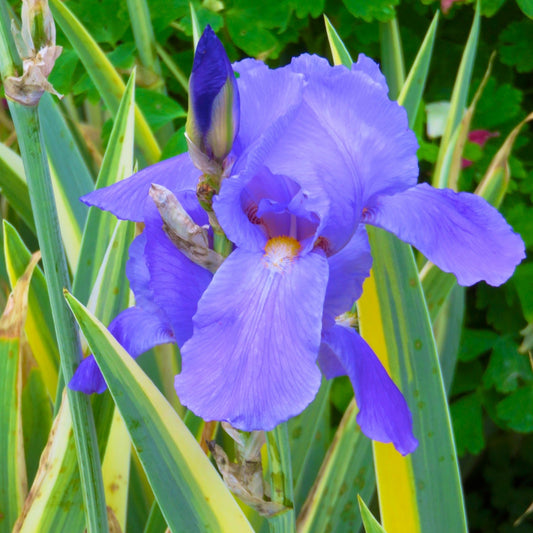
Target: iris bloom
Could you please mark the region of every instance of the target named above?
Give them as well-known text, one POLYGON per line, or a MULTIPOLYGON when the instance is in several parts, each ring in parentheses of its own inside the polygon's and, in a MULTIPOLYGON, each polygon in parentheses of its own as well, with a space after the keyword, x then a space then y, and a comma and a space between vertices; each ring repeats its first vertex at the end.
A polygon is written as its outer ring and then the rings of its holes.
MULTIPOLYGON (((347 374, 352 381, 359 410, 358 421, 363 432, 372 439, 392 443, 403 455, 417 448, 408 405, 372 350, 344 317, 361 292, 372 262, 364 224, 379 226, 414 246, 446 272, 453 272, 462 286, 484 280, 495 286, 507 280, 524 255, 524 245, 497 211, 476 195, 436 189, 418 182, 417 143, 404 110, 389 99, 386 81, 375 63, 362 54, 352 68, 332 67, 318 56, 302 55, 285 67, 273 70, 250 58, 235 64, 240 103, 240 126, 225 164, 225 176, 212 203, 218 222, 235 248, 214 274, 188 259, 163 232, 161 217, 148 194, 152 182, 170 189, 198 225, 207 224, 207 216, 197 203, 196 188, 201 175, 187 153, 159 163, 115 185, 86 195, 84 202, 113 212, 119 218, 145 222, 145 230, 131 245, 127 273, 136 298, 136 306, 121 313, 108 328, 133 357, 162 342, 176 342, 182 351, 182 370, 174 382, 181 402, 205 420, 223 420, 242 430, 267 430, 301 412, 316 396, 323 372, 327 378, 347 374)), ((92 358, 85 359, 69 386, 85 392, 99 392, 106 387, 92 358)))

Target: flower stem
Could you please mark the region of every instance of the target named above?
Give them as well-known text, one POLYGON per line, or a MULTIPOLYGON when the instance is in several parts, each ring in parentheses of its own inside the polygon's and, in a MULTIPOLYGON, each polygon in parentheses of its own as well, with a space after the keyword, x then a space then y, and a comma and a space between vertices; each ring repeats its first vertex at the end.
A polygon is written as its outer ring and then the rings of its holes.
MULTIPOLYGON (((62 374, 65 382, 69 382, 81 358, 81 346, 74 317, 70 312, 63 297, 63 288, 70 288, 67 265, 59 231, 59 225, 47 160, 42 148, 43 144, 41 137, 37 107, 24 107, 19 104, 8 102, 17 133, 27 179, 30 196, 50 299, 56 334, 59 347, 62 374)), ((108 532, 107 515, 95 427, 89 398, 83 394, 67 389, 67 397, 71 412, 87 519, 88 532, 108 532)))
POLYGON ((286 506, 288 510, 269 519, 270 533, 291 533, 295 532, 295 525, 294 504, 292 472, 287 422, 279 425, 271 431, 267 432, 266 436, 269 468, 268 479, 271 489, 271 500, 286 506))
MULTIPOLYGON (((9 108, 14 122, 27 180, 38 239, 42 257, 60 355, 62 375, 65 382, 69 381, 81 359, 81 347, 75 320, 63 297, 63 288, 70 285, 65 255, 61 239, 58 219, 47 158, 43 148, 44 144, 41 134, 37 106, 28 107, 9 101, 9 108)), ((67 390, 68 403, 71 413, 87 520, 88 533, 106 533, 108 529, 107 515, 95 427, 89 398, 82 394, 67 390)), ((10 30, 10 21, 5 2, 0 2, 0 69, 3 80, 13 74, 18 57, 14 51, 13 40, 10 30)))
POLYGON ((214 251, 218 253, 224 257, 226 257, 232 252, 233 245, 224 234, 225 233, 214 231, 213 241, 213 245, 214 251))

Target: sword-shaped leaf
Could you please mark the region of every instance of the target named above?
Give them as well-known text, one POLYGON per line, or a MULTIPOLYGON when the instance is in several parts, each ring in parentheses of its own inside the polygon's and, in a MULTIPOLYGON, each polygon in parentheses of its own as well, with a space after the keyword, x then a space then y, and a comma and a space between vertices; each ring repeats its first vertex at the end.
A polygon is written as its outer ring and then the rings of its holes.
POLYGON ((66 298, 93 352, 115 402, 122 416, 165 519, 172 530, 193 532, 214 531, 240 532, 253 531, 246 518, 195 439, 164 397, 135 362, 95 317, 78 301, 67 292, 66 298))
POLYGON ((0 532, 9 533, 20 512, 27 490, 26 468, 23 441, 22 414, 22 367, 24 332, 30 280, 35 267, 40 258, 40 253, 35 253, 24 273, 17 282, 8 300, 0 321, 0 406, 0 462, 1 466, 0 471, 0 532))

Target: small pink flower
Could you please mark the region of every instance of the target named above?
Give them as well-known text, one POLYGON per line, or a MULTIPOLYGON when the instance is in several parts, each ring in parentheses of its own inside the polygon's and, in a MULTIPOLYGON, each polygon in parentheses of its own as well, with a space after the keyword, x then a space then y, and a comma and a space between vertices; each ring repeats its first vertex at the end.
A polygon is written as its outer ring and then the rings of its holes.
MULTIPOLYGON (((491 132, 487 130, 479 129, 481 130, 472 130, 468 135, 468 141, 478 144, 482 149, 490 138, 499 136, 501 134, 498 132, 491 132)), ((462 158, 462 168, 466 168, 472 165, 474 163, 468 159, 462 158)))

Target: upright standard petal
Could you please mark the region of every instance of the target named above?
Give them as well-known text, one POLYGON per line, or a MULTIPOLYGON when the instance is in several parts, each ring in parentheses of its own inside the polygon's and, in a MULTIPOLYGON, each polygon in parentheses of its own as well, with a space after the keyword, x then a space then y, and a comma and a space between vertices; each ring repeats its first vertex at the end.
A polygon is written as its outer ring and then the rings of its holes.
POLYGON ((235 141, 233 152, 238 157, 268 132, 269 128, 282 118, 291 113, 301 104, 304 85, 303 76, 285 69, 269 69, 263 62, 250 59, 246 59, 233 65, 240 76, 237 82, 240 96, 241 114, 239 133, 235 141))
POLYGON ((149 197, 148 193, 152 183, 163 185, 175 194, 181 191, 195 191, 201 173, 193 164, 188 154, 181 154, 146 168, 128 178, 110 186, 96 190, 80 198, 85 204, 109 211, 119 218, 138 222, 142 222, 145 204, 152 201, 149 197))
POLYGON ((298 242, 286 238, 267 245, 266 252, 237 249, 223 263, 200 301, 194 320, 194 335, 182 348, 182 373, 176 377, 175 385, 180 401, 198 415, 207 420, 223 420, 242 430, 270 430, 276 425, 299 413, 312 401, 320 385, 320 372, 316 364, 320 340, 322 310, 328 274, 327 261, 323 254, 314 252, 302 257, 297 256, 298 242))
MULTIPOLYGON (((357 182, 359 189, 354 191, 359 194, 364 205, 376 194, 398 192, 416 184, 418 169, 416 153, 418 147, 415 135, 409 130, 406 112, 402 107, 388 98, 388 91, 377 65, 364 55, 353 66, 351 71, 343 67, 329 67, 323 58, 304 55, 292 61, 291 66, 311 79, 304 92, 304 101, 315 114, 327 137, 335 141, 341 160, 344 165, 344 172, 339 174, 338 163, 333 166, 334 171, 321 177, 326 180, 330 180, 344 193, 351 191, 350 182, 357 182)), ((311 125, 295 123, 291 137, 297 138, 308 153, 303 154, 293 148, 298 164, 305 157, 312 162, 316 159, 310 153, 314 148, 321 149, 319 144, 309 143, 306 149, 304 130, 311 125)))
MULTIPOLYGON (((157 345, 175 342, 174 336, 169 326, 160 314, 147 311, 138 307, 132 307, 121 312, 109 325, 109 331, 131 356, 135 358, 157 345)), ((81 362, 69 384, 69 388, 89 394, 96 393, 102 393, 107 387, 104 379, 95 361, 94 356, 90 355, 81 362)))
POLYGON ((324 341, 338 357, 340 362, 344 367, 352 383, 359 412, 357 416, 357 421, 366 436, 377 441, 387 443, 392 442, 396 449, 403 455, 413 452, 419 443, 413 434, 411 413, 403 396, 389 376, 379 360, 369 346, 353 328, 336 325, 324 333, 324 341))
POLYGON ((497 286, 505 282, 512 274, 516 266, 525 257, 524 244, 520 236, 514 232, 499 212, 482 198, 471 193, 457 193, 448 189, 435 189, 426 184, 420 184, 401 193, 377 198, 364 212, 362 222, 378 226, 390 232, 419 249, 426 257, 444 271, 453 273, 457 278, 459 284, 467 286, 482 280, 493 286, 497 286))

